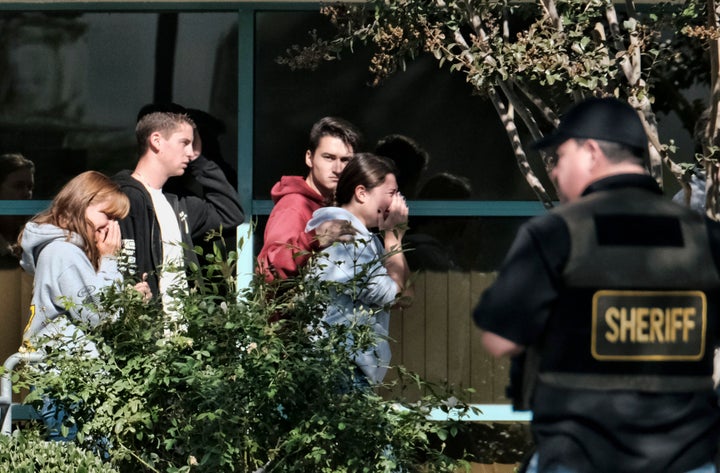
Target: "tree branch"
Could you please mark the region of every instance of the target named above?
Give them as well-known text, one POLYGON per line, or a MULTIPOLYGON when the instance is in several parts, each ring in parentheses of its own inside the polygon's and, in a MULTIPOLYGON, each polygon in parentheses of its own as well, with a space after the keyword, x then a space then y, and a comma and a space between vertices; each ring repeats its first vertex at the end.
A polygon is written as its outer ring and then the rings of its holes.
POLYGON ((548 209, 553 207, 552 199, 547 193, 540 181, 531 169, 514 121, 513 110, 505 105, 497 93, 496 89, 489 89, 489 97, 495 108, 504 126, 509 138, 520 170, 528 183, 545 208, 548 209))
MULTIPOLYGON (((706 171, 706 212, 709 218, 716 220, 720 220, 720 206, 718 202, 718 191, 720 187, 718 180, 718 173, 719 169, 716 157, 718 144, 718 127, 720 123, 720 109, 719 105, 720 99, 720 38, 711 38, 709 46, 711 65, 711 86, 710 109, 709 117, 705 134, 707 140, 702 143, 704 160, 703 164, 706 171)), ((714 0, 708 0, 708 24, 710 28, 720 28, 720 5, 714 0)))
POLYGON ((562 22, 557 11, 556 5, 554 0, 542 0, 541 3, 546 14, 546 15, 552 22, 557 31, 563 31, 563 27, 562 22))

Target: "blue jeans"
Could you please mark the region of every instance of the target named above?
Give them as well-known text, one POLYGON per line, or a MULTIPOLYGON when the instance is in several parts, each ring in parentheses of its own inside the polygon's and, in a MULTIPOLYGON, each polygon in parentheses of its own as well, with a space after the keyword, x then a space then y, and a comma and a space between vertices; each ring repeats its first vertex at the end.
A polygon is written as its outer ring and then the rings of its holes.
MULTIPOLYGON (((717 473, 717 472, 714 462, 709 462, 699 467, 688 471, 685 473, 717 473)), ((551 467, 542 471, 542 473, 578 473, 574 470, 562 465, 552 465, 551 467)), ((527 468, 526 473, 538 473, 538 455, 536 452, 532 457, 527 468)))
POLYGON ((73 441, 76 437, 78 429, 76 425, 72 424, 69 428, 66 436, 62 435, 62 423, 66 420, 67 416, 66 412, 58 406, 57 401, 46 396, 43 400, 43 405, 38 413, 46 427, 47 431, 47 439, 51 441, 73 441))

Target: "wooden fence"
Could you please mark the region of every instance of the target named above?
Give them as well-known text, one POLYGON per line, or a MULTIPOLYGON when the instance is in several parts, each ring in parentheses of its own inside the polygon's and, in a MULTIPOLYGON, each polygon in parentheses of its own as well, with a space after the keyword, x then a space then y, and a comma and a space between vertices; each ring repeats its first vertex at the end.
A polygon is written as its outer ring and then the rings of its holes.
POLYGON ((32 292, 32 277, 19 268, 11 269, 0 269, 0 365, 12 354, 16 352, 21 345, 22 333, 29 314, 29 309, 32 292))
MULTIPOLYGON (((469 401, 481 404, 509 404, 504 394, 508 376, 508 364, 506 360, 498 361, 489 356, 480 345, 480 332, 472 320, 472 311, 482 292, 494 279, 494 273, 462 272, 429 272, 414 274, 415 300, 410 308, 393 311, 391 318, 392 365, 403 365, 430 381, 450 384, 462 389, 472 387, 475 391, 469 401)), ((32 278, 18 268, 9 270, 0 270, 0 363, 17 350, 21 342, 21 334, 27 318, 32 289, 32 278)), ((419 393, 410 391, 403 394, 411 398, 419 393)), ((392 380, 395 374, 390 371, 386 380, 392 380)))
MULTIPOLYGON (((472 387, 475 391, 470 398, 471 402, 485 404, 506 404, 510 402, 505 395, 505 388, 507 384, 509 364, 507 360, 496 360, 486 353, 480 343, 480 332, 472 320, 472 312, 483 290, 491 284, 495 277, 494 273, 464 272, 425 272, 414 275, 415 299, 411 307, 403 310, 394 310, 391 316, 390 334, 392 339, 393 365, 402 365, 432 382, 447 383, 461 389, 472 387)), ((386 378, 389 382, 395 377, 391 371, 386 378)), ((418 395, 410 391, 409 396, 418 395)))

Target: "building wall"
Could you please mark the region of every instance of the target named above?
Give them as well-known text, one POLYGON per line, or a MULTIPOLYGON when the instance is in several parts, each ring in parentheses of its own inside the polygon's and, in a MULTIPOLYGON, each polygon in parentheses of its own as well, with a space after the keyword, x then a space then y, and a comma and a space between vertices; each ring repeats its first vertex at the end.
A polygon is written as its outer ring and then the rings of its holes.
POLYGON ((0 362, 4 361, 9 356, 18 351, 21 344, 22 331, 28 318, 28 310, 32 294, 32 278, 18 267, 14 269, 0 269, 0 362))

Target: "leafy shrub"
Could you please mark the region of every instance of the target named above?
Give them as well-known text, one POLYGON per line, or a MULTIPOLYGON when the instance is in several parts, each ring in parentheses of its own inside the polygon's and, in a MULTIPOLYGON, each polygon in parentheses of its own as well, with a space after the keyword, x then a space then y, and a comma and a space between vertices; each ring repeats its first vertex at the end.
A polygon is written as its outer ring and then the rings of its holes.
POLYGON ((74 343, 48 354, 43 370, 26 370, 19 387, 36 386, 28 401, 39 402, 42 395, 52 396, 79 426, 78 443, 87 448, 107 447, 106 457, 121 472, 342 472, 411 471, 421 464, 429 471, 454 471, 457 461, 443 454, 444 440, 458 432, 463 423, 430 421, 425 417, 431 408, 464 408, 448 390, 428 384, 399 368, 399 383, 416 383, 429 394, 418 402, 386 401, 372 389, 353 389, 354 365, 345 346, 350 337, 358 344, 372 343, 373 335, 368 327, 327 326, 320 337, 320 318, 328 302, 328 287, 319 281, 304 276, 270 285, 259 278, 241 292, 236 289, 233 277, 237 255, 232 251, 226 259, 216 249, 197 270, 190 292, 174 294, 181 303, 177 320, 169 320, 158 305, 143 302, 138 294, 129 288, 107 291, 102 308, 116 316, 94 330, 82 331, 98 346, 98 358, 83 357, 74 343))
POLYGON ((94 454, 86 451, 69 442, 45 442, 36 435, 17 433, 11 436, 0 436, 0 471, 16 473, 118 473, 111 465, 103 463, 101 459, 94 454))

